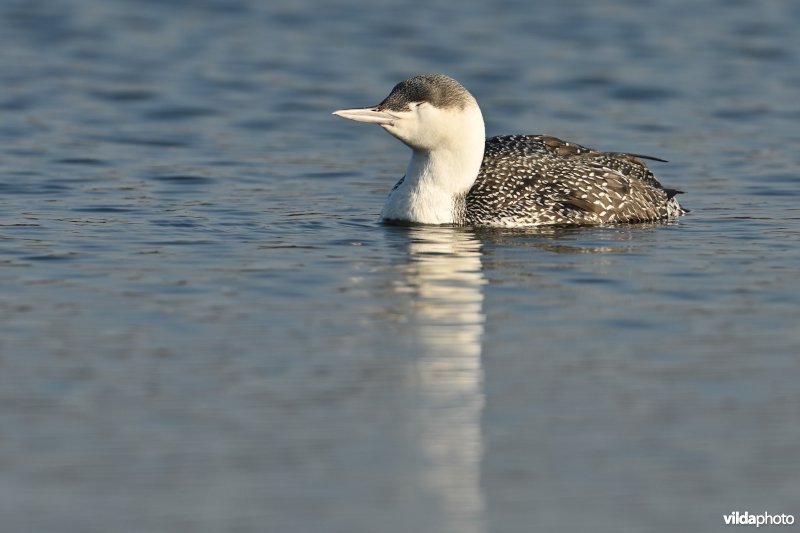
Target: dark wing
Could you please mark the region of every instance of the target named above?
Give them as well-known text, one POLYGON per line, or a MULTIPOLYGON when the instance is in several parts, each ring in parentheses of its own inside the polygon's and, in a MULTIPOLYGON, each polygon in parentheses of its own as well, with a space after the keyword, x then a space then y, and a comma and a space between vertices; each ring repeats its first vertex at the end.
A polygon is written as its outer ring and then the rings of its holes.
POLYGON ((467 198, 467 212, 477 211, 498 221, 524 218, 523 223, 540 224, 595 224, 659 219, 666 216, 665 204, 677 191, 665 191, 638 155, 623 153, 601 152, 549 136, 504 136, 488 139, 481 173, 467 198))

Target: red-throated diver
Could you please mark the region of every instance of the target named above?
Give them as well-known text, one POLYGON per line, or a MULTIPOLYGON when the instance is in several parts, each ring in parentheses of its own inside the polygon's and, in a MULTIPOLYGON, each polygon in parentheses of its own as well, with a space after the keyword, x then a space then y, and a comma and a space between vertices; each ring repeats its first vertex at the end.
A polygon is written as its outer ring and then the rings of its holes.
POLYGON ((663 160, 634 154, 598 151, 545 135, 508 135, 486 139, 483 118, 475 98, 457 81, 444 75, 419 75, 397 84, 383 102, 374 107, 338 110, 334 114, 354 121, 377 124, 411 148, 413 154, 405 175, 392 189, 381 213, 382 219, 387 222, 512 227, 548 225, 597 225, 670 219, 684 213, 674 196, 681 191, 663 188, 640 158, 663 160))

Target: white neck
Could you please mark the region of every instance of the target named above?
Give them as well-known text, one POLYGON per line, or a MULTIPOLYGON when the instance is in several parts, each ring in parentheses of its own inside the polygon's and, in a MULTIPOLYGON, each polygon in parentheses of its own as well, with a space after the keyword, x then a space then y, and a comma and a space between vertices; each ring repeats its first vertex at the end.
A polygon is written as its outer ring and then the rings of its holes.
POLYGON ((433 149, 415 148, 404 178, 390 194, 382 210, 381 217, 386 220, 428 224, 458 224, 460 215, 463 211, 463 201, 478 175, 482 161, 485 145, 485 133, 483 121, 479 108, 475 105, 474 109, 459 111, 458 116, 449 120, 448 132, 433 149))

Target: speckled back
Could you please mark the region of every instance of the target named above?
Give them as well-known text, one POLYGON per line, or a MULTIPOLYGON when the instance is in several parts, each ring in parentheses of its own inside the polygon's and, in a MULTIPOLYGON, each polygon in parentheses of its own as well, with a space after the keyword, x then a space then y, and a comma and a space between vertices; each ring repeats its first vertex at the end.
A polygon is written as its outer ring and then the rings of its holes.
POLYGON ((601 152, 549 136, 535 135, 498 136, 487 140, 483 162, 475 183, 465 198, 463 223, 478 226, 516 226, 574 224, 588 225, 651 221, 681 215, 683 211, 674 198, 678 191, 663 188, 639 157, 632 154, 601 152))

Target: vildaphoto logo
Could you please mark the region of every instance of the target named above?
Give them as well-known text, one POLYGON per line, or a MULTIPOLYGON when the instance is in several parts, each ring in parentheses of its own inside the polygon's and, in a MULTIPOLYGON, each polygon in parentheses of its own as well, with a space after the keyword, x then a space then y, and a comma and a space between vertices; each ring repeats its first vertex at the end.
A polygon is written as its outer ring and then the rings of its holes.
POLYGON ((722 515, 726 525, 754 525, 757 527, 768 525, 793 525, 795 520, 794 515, 788 514, 780 514, 772 515, 766 512, 759 514, 752 514, 746 511, 742 513, 735 511, 727 515, 722 515))

